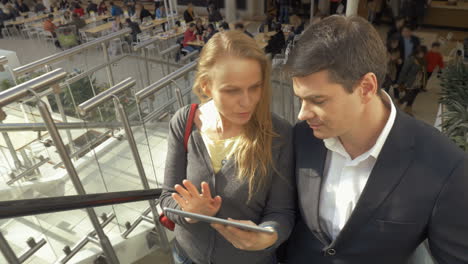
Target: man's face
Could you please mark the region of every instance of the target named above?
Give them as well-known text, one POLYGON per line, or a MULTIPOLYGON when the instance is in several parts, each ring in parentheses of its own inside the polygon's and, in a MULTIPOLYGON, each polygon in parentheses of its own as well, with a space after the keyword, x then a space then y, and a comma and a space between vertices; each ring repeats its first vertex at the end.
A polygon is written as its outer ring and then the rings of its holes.
POLYGON ((403 37, 408 38, 412 35, 412 33, 411 29, 410 29, 406 27, 404 29, 403 27, 402 33, 403 37))
POLYGON ((306 121, 316 137, 322 139, 342 136, 348 133, 355 127, 357 122, 363 111, 363 104, 359 92, 359 87, 355 89, 353 93, 349 93, 341 84, 330 82, 328 71, 325 70, 302 77, 294 77, 293 80, 294 93, 301 99, 301 107, 298 119, 302 121, 306 121))

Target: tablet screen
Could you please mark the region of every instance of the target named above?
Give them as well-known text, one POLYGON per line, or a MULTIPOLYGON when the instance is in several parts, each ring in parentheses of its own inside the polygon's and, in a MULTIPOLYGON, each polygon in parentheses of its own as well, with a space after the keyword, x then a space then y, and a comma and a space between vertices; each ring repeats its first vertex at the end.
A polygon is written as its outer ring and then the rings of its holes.
POLYGON ((229 225, 240 229, 257 232, 272 233, 276 232, 273 229, 256 226, 235 222, 220 218, 216 217, 212 217, 194 213, 187 212, 175 209, 165 207, 163 210, 167 212, 173 213, 178 215, 196 220, 205 222, 210 223, 215 223, 225 225, 229 225))

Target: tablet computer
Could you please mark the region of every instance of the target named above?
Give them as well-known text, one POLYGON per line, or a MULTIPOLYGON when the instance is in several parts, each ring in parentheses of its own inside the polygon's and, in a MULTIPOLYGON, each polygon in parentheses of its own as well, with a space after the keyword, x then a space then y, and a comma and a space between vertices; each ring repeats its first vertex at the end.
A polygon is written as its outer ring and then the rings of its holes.
POLYGON ((178 215, 196 220, 205 222, 210 223, 215 223, 225 225, 229 225, 240 229, 257 232, 272 233, 276 232, 273 229, 256 226, 235 222, 220 218, 216 217, 212 217, 194 213, 187 212, 175 209, 165 207, 165 208, 162 209, 166 212, 173 213, 178 215))

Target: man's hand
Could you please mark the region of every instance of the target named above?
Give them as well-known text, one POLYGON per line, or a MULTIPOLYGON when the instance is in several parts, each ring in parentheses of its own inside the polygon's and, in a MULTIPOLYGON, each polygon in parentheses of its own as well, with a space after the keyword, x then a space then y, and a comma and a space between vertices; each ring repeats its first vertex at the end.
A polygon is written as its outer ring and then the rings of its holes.
MULTIPOLYGON (((211 224, 212 227, 216 229, 219 233, 235 247, 242 250, 255 251, 262 250, 271 246, 277 241, 278 237, 277 231, 271 234, 259 232, 247 231, 231 226, 227 226, 219 224, 211 224)), ((251 221, 239 220, 228 219, 232 221, 256 226, 256 224, 251 221)))
MULTIPOLYGON (((179 204, 184 211, 194 213, 200 214, 208 216, 214 216, 219 210, 221 206, 222 201, 220 195, 212 198, 210 189, 208 183, 204 182, 201 183, 201 187, 202 193, 200 194, 195 186, 189 180, 184 180, 183 183, 184 187, 178 184, 174 186, 178 194, 174 193, 172 194, 172 198, 179 204)), ((191 223, 195 223, 198 221, 186 218, 187 222, 191 223)))

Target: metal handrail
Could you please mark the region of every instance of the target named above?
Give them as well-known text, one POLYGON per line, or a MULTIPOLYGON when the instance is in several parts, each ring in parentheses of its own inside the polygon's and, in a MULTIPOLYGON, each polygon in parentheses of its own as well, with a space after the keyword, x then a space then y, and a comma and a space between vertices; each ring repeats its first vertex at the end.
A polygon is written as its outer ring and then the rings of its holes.
POLYGON ((77 107, 79 112, 82 116, 86 115, 88 112, 96 107, 106 101, 114 95, 118 94, 132 87, 136 84, 136 81, 132 78, 130 77, 113 86, 105 91, 86 101, 82 103, 77 107))
POLYGON ((160 40, 157 36, 155 36, 138 44, 133 47, 133 50, 136 51, 137 51, 152 44, 157 41, 160 40))
POLYGON ((0 56, 0 65, 2 66, 8 63, 8 58, 7 60, 6 56, 0 56))
POLYGON ((174 80, 179 78, 191 71, 195 70, 197 66, 198 60, 196 60, 180 68, 168 75, 156 82, 143 89, 136 93, 136 98, 138 104, 140 102, 144 99, 148 97, 170 84, 174 80))
POLYGON ((33 71, 46 65, 50 65, 54 62, 65 59, 85 50, 101 44, 131 32, 131 30, 127 28, 96 39, 91 41, 58 53, 49 56, 14 69, 13 70, 14 75, 17 76, 33 71))
POLYGON ((128 191, 91 194, 65 196, 16 200, 0 202, 0 219, 20 217, 39 214, 60 212, 64 211, 88 208, 134 202, 148 200, 152 200, 159 199, 163 189, 158 188, 155 189, 128 191))
MULTIPOLYGON (((64 130, 64 129, 68 130, 77 129, 79 130, 84 129, 107 128, 121 128, 122 124, 119 122, 89 122, 91 123, 83 122, 69 122, 65 123, 61 122, 55 124, 59 130, 64 130)), ((47 126, 43 123, 3 123, 0 127, 0 132, 9 132, 30 131, 47 131, 47 126)), ((129 124, 132 126, 138 126, 142 125, 142 122, 138 121, 133 121, 129 124)))
POLYGON ((54 85, 66 78, 67 74, 63 69, 59 68, 35 78, 11 88, 4 91, 0 93, 0 108, 1 108, 20 99, 24 97, 29 93, 30 93, 29 89, 36 91, 36 92, 54 85))

